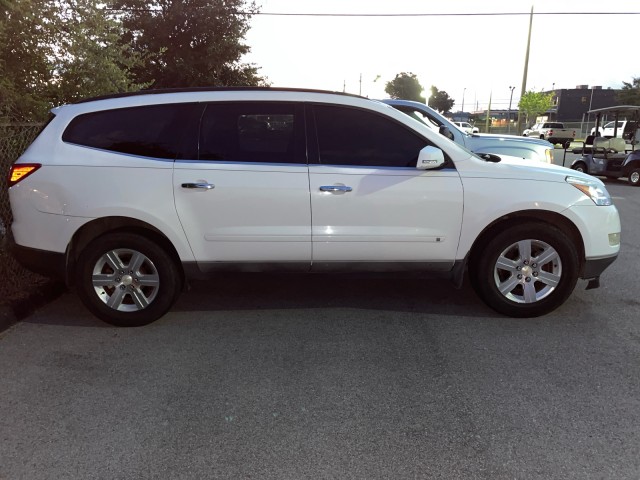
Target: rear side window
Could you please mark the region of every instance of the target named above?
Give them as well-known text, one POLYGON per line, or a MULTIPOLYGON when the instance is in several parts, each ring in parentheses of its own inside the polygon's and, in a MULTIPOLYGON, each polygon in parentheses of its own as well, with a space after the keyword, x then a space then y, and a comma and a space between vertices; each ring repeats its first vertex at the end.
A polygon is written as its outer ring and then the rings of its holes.
POLYGON ((429 143, 414 132, 390 119, 375 113, 346 107, 318 105, 314 107, 320 159, 320 164, 384 167, 415 167, 419 151, 429 143))
POLYGON ((201 124, 199 144, 199 159, 241 162, 279 163, 306 163, 304 152, 304 125, 301 105, 282 103, 256 102, 240 102, 236 103, 214 103, 207 105, 201 124))
POLYGON ((141 156, 168 159, 175 159, 178 155, 178 149, 191 113, 195 112, 196 104, 170 104, 135 107, 100 111, 80 115, 73 119, 63 134, 62 141, 70 143, 111 151, 141 156))

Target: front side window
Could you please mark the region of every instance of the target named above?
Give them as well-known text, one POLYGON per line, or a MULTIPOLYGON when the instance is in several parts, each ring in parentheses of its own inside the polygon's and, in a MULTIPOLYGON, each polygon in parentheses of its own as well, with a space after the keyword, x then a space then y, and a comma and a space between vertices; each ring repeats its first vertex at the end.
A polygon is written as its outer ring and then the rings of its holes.
POLYGON ((384 167, 415 167, 419 151, 428 144, 426 140, 402 125, 375 113, 347 107, 318 105, 314 107, 320 159, 320 164, 384 167))
POLYGON ((167 104, 115 109, 93 112, 79 115, 72 120, 63 134, 62 140, 69 143, 111 151, 154 158, 175 159, 178 154, 178 150, 189 116, 197 109, 197 104, 167 104))
POLYGON ((199 159, 241 162, 281 163, 306 163, 304 152, 304 130, 302 122, 301 106, 293 104, 277 103, 240 102, 238 103, 217 103, 207 105, 201 123, 199 143, 199 159))

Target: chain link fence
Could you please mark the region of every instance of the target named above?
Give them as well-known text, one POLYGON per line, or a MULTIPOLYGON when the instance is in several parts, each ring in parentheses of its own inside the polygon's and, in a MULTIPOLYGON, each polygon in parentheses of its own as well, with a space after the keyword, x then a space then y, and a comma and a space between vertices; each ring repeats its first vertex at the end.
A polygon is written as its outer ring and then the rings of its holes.
POLYGON ((8 239, 12 218, 8 192, 8 174, 10 167, 35 138, 42 127, 40 124, 0 124, 0 167, 1 171, 0 190, 0 304, 7 304, 19 299, 28 297, 35 287, 46 283, 47 279, 41 276, 31 273, 19 265, 8 251, 8 239))
MULTIPOLYGON (((490 125, 487 133, 486 123, 479 121, 473 125, 479 128, 480 133, 503 134, 507 134, 520 136, 525 128, 530 125, 524 126, 519 132, 515 124, 506 125, 495 122, 490 125)), ((594 126, 593 118, 591 122, 578 120, 561 122, 564 123, 565 128, 576 130, 576 139, 584 139, 589 133, 594 126)))

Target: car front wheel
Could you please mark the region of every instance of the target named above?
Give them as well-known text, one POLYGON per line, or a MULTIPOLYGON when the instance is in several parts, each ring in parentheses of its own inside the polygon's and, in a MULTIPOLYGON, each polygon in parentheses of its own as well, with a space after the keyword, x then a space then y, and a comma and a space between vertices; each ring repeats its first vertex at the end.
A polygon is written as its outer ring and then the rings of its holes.
POLYGON ((571 168, 579 172, 588 173, 588 170, 586 164, 583 162, 578 162, 573 165, 572 166, 571 168))
POLYGON ((475 257, 475 262, 471 266, 472 284, 485 303, 498 312, 513 317, 536 317, 552 311, 564 302, 574 289, 578 277, 579 261, 573 245, 565 233, 551 225, 539 223, 534 223, 510 228, 496 235, 475 257))
POLYGON ((628 178, 629 183, 634 186, 639 186, 640 184, 640 170, 639 168, 635 168, 629 173, 628 178))
POLYGON ((100 237, 88 245, 80 255, 76 272, 76 283, 79 295, 86 307, 96 316, 106 322, 118 326, 142 326, 157 320, 169 310, 180 292, 180 276, 176 264, 163 248, 143 236, 127 233, 115 233, 100 237))

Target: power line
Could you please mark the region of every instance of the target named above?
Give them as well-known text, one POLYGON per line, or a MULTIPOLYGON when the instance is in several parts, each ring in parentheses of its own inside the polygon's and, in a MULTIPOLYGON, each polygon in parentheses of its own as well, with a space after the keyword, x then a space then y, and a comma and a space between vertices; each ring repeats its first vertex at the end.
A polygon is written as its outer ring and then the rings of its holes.
MULTIPOLYGON (((468 16, 529 16, 531 12, 491 12, 487 13, 483 12, 465 13, 296 13, 274 12, 246 12, 236 11, 237 14, 250 15, 279 16, 299 16, 322 17, 445 17, 468 16)), ((640 12, 534 12, 533 16, 578 15, 640 15, 640 12)))
MULTIPOLYGON (((292 12, 263 12, 241 11, 229 11, 230 14, 255 16, 253 15, 272 16, 296 16, 319 17, 464 17, 487 16, 529 16, 531 12, 476 12, 454 13, 314 13, 292 12)), ((623 15, 640 15, 640 12, 577 12, 534 12, 533 16, 551 16, 606 15, 610 16, 623 15)), ((110 8, 106 7, 101 10, 112 12, 151 12, 160 13, 163 9, 151 8, 110 8)), ((197 9, 206 7, 194 7, 197 9)))

